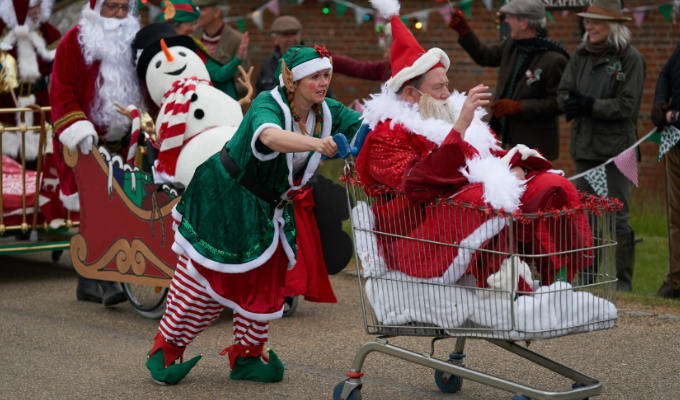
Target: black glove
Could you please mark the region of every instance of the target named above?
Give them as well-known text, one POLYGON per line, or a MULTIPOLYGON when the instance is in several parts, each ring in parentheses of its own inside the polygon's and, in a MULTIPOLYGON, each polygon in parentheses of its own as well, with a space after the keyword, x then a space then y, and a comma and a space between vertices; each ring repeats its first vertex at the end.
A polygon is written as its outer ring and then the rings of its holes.
POLYGON ((569 96, 565 101, 564 108, 566 119, 568 121, 580 116, 588 116, 592 114, 592 111, 595 100, 593 97, 583 95, 576 91, 570 89, 569 96))
POLYGON ((651 114, 651 119, 654 125, 660 130, 668 124, 666 117, 666 114, 668 110, 668 105, 664 102, 658 102, 652 107, 651 114))

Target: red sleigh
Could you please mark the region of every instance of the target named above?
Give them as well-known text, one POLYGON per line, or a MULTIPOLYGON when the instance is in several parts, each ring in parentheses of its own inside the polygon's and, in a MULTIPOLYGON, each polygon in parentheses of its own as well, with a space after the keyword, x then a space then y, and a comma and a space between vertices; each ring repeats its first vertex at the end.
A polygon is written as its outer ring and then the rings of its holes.
POLYGON ((151 175, 124 163, 119 155, 111 155, 103 148, 95 148, 87 155, 65 148, 64 158, 68 166, 73 168, 79 190, 81 224, 79 233, 71 238, 72 262, 78 273, 85 277, 96 279, 122 282, 125 291, 133 306, 144 316, 155 317, 162 315, 166 289, 170 283, 178 257, 171 249, 173 238, 171 211, 180 198, 174 190, 154 183, 151 175))

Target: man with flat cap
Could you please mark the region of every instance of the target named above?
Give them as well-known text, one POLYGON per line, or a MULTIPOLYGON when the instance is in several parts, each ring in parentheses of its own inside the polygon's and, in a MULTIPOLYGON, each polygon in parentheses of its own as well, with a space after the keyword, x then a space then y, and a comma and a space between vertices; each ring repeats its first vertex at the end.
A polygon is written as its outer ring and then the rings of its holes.
POLYGON ((255 88, 258 93, 266 90, 270 90, 278 85, 279 83, 276 77, 276 71, 280 60, 283 54, 291 47, 302 43, 301 36, 302 25, 298 19, 292 16, 280 16, 273 21, 270 30, 275 46, 274 50, 263 62, 257 79, 255 88))
POLYGON ((516 144, 524 144, 532 148, 537 148, 548 160, 556 160, 559 155, 559 144, 557 88, 568 60, 568 53, 561 45, 547 38, 545 5, 542 0, 515 0, 503 6, 500 10, 511 30, 511 36, 497 44, 487 45, 482 43, 471 29, 460 11, 453 11, 449 26, 459 33, 459 43, 478 65, 500 67, 493 106, 493 113, 490 123, 492 129, 502 140, 504 147, 509 148, 516 144))

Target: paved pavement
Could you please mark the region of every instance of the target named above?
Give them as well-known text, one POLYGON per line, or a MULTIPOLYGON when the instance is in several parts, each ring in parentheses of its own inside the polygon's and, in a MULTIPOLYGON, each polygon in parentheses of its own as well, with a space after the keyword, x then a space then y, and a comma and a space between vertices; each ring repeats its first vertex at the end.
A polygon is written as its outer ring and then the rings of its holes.
MULTIPOLYGON (((364 332, 356 277, 343 272, 331 278, 339 303, 332 305, 302 301, 293 316, 271 323, 270 343, 287 366, 284 381, 274 384, 231 381, 228 377, 228 359, 219 356, 219 351, 231 344, 231 314, 226 312, 188 348, 186 355, 204 354, 203 358, 182 383, 176 386, 159 386, 152 382, 143 364, 157 327, 157 321, 141 318, 127 303, 107 310, 99 304, 76 302, 75 295, 76 276, 70 266, 68 251, 57 264, 51 262, 48 255, 0 256, 0 399, 188 399, 201 398, 258 399, 330 399, 333 387, 343 379, 359 346, 372 338, 364 332)), ((603 381, 605 399, 680 399, 680 319, 672 317, 623 312, 615 329, 533 342, 530 348, 603 381)), ((466 380, 461 391, 453 395, 441 393, 434 384, 432 370, 372 352, 365 363, 362 395, 363 399, 510 399, 512 394, 466 380)), ((547 389, 557 390, 569 387, 571 383, 481 340, 468 340, 466 366, 547 389)), ((429 340, 421 338, 397 338, 390 342, 421 352, 429 351, 429 340)), ((454 340, 438 343, 436 355, 443 358, 453 349, 454 340)))

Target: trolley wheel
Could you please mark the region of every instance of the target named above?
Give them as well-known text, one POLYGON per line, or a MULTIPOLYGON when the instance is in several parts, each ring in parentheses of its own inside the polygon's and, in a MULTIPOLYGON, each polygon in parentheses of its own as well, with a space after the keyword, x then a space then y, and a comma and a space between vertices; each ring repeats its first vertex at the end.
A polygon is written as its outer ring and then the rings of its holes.
POLYGON ((63 250, 57 250, 51 252, 51 258, 54 263, 58 262, 60 258, 63 253, 63 250))
POLYGON ((296 309, 298 305, 298 299, 297 295, 292 297, 285 297, 284 304, 284 308, 283 312, 282 317, 287 317, 293 314, 296 309))
POLYGON ((122 283, 123 290, 129 301, 138 314, 149 319, 159 319, 163 314, 165 310, 165 302, 168 290, 167 288, 157 287, 127 283, 122 283))
POLYGON ((462 386, 463 380, 460 376, 454 375, 440 370, 436 370, 434 376, 435 382, 438 387, 442 392, 447 393, 454 393, 460 390, 462 386))
POLYGON ((344 381, 335 386, 333 393, 333 400, 361 400, 361 395, 360 386, 353 390, 347 398, 343 399, 341 397, 344 385, 344 381))

